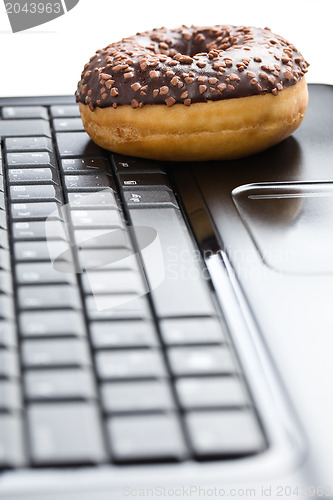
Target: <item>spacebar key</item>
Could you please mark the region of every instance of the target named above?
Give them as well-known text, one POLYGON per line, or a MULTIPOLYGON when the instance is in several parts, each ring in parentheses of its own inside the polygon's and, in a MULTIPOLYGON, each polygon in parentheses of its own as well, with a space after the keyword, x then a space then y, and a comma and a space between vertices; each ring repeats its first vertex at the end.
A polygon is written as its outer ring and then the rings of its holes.
POLYGON ((210 296, 210 292, 203 268, 199 265, 200 257, 197 250, 193 245, 180 211, 172 208, 160 208, 146 209, 142 208, 130 210, 134 228, 139 247, 143 248, 142 254, 157 313, 161 317, 176 316, 211 315, 215 313, 214 307, 210 296), (145 248, 142 239, 146 233, 142 230, 145 226, 157 230, 157 237, 149 247, 145 248))

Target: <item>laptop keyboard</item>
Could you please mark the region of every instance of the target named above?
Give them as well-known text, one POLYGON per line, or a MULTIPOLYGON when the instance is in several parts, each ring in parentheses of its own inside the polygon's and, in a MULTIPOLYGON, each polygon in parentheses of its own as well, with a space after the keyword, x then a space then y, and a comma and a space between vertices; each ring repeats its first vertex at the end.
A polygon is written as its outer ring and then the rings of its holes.
POLYGON ((204 264, 186 223, 167 166, 157 162, 109 154, 90 141, 83 129, 77 105, 2 106, 0 124, 2 163, 0 209, 0 468, 54 466, 148 463, 195 460, 229 460, 264 451, 266 443, 259 419, 229 335, 220 316, 204 264))

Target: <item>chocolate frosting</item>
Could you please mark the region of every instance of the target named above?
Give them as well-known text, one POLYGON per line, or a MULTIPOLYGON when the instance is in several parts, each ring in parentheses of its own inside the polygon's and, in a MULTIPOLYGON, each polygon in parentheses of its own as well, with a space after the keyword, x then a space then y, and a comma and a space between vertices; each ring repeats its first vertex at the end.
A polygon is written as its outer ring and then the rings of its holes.
POLYGON ((280 36, 273 34, 269 28, 264 29, 240 26, 219 25, 212 27, 182 27, 170 30, 165 28, 144 32, 109 45, 95 54, 85 66, 76 93, 77 101, 88 105, 91 109, 122 105, 130 105, 134 108, 141 107, 146 104, 162 104, 170 106, 176 103, 187 105, 193 103, 219 100, 271 93, 276 96, 280 91, 297 83, 306 73, 308 64, 293 45, 280 36))

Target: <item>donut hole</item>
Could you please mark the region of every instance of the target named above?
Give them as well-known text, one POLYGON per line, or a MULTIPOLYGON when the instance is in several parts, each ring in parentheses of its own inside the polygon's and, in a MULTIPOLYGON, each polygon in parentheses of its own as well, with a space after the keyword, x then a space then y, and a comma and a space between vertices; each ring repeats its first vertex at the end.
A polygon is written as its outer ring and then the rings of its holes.
POLYGON ((232 36, 228 29, 212 29, 208 28, 199 30, 193 33, 191 43, 188 48, 188 52, 187 55, 193 58, 194 57, 206 54, 212 51, 224 51, 236 44, 241 42, 240 37, 232 36))
POLYGON ((159 34, 151 34, 151 40, 157 44, 158 48, 155 46, 146 46, 145 49, 149 51, 152 55, 158 52, 175 59, 182 59, 186 64, 186 58, 196 58, 202 56, 206 57, 210 52, 213 58, 214 56, 213 52, 222 52, 236 45, 242 44, 246 35, 243 30, 232 34, 228 27, 202 28, 193 31, 183 31, 178 37, 174 32, 172 37, 168 37, 166 32, 165 37, 162 41, 159 34))

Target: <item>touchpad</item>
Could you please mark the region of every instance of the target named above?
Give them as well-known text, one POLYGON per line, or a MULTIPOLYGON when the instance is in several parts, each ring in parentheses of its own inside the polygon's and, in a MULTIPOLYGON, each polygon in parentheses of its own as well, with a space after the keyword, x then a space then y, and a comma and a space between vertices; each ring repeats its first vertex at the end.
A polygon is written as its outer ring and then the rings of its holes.
POLYGON ((244 185, 234 189, 232 193, 233 199, 243 221, 247 227, 264 262, 270 267, 286 273, 315 274, 333 272, 333 182, 309 183, 265 183, 244 185))

